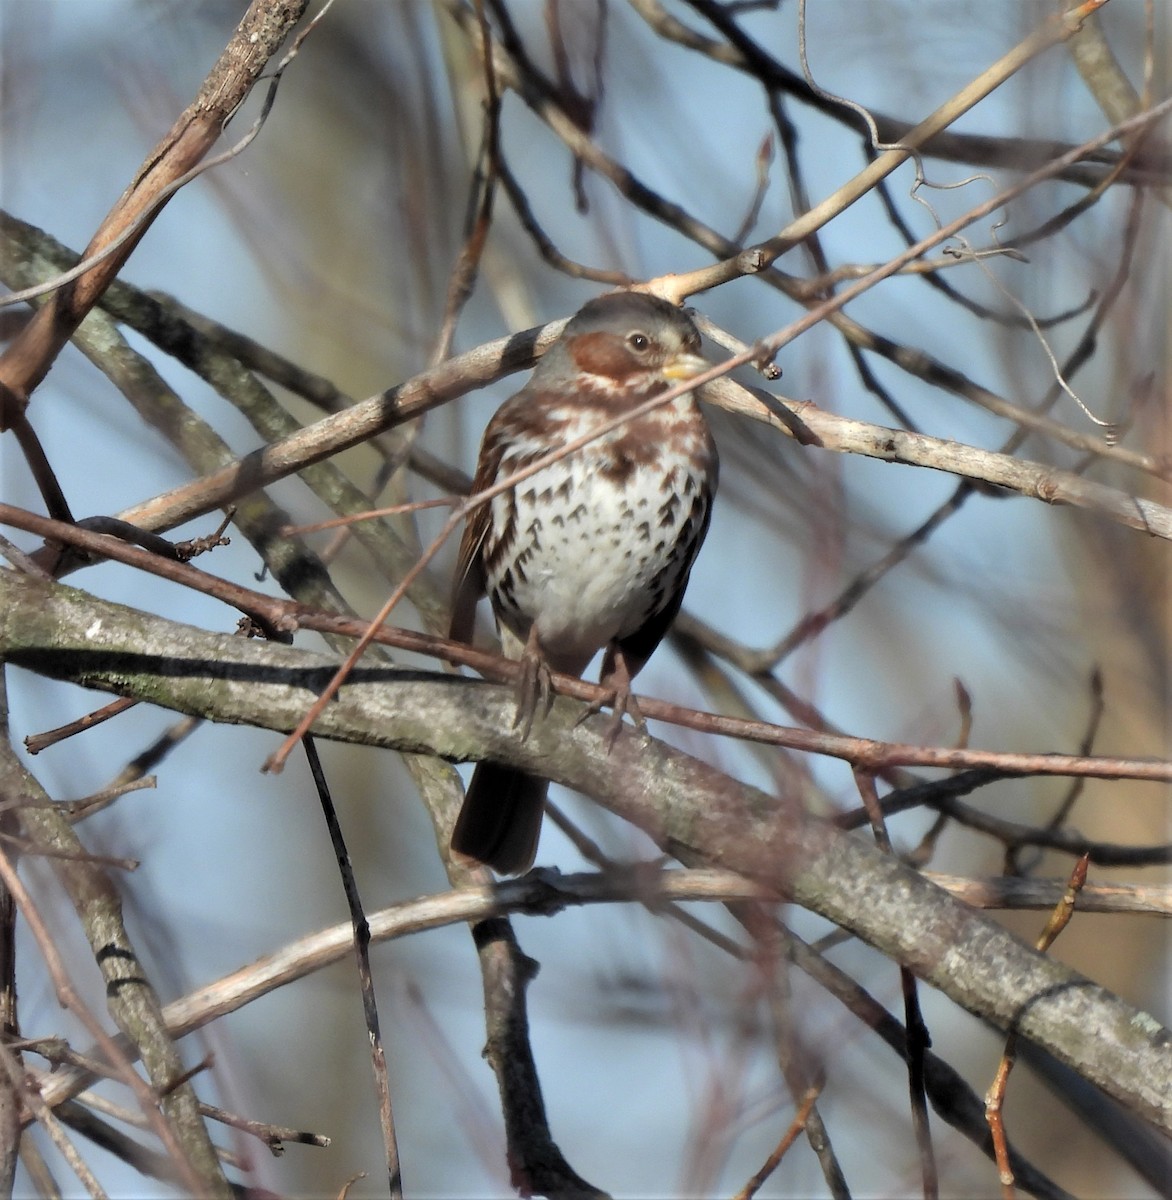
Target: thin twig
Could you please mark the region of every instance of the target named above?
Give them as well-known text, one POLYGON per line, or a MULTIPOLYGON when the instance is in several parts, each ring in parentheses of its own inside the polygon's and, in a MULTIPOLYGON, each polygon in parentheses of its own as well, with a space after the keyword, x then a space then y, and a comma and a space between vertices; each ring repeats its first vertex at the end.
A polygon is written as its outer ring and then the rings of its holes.
POLYGON ((135 706, 139 702, 128 698, 120 698, 71 722, 39 734, 29 735, 25 738, 25 746, 30 754, 35 755, 48 748, 79 733, 103 723, 135 706))
POLYGON ((44 1101, 34 1080, 26 1076, 19 1062, 6 1045, 0 1042, 0 1065, 7 1077, 9 1085, 17 1092, 88 1193, 95 1200, 104 1200, 107 1194, 88 1165, 65 1133, 62 1124, 54 1112, 44 1101))
MULTIPOLYGON (((908 1085, 913 1128, 920 1159, 923 1194, 926 1200, 936 1200, 939 1194, 939 1176, 930 1128, 925 1083, 925 1055, 931 1044, 931 1038, 922 1014, 915 977, 908 967, 901 963, 899 969, 907 1036, 908 1085)), ((854 775, 857 787, 868 815, 877 845, 888 855, 893 852, 872 772, 855 768, 854 775)))
MULTIPOLYGON (((986 1097, 986 1114, 993 1140, 1002 1200, 1015 1200, 1016 1193, 1014 1172, 1010 1164, 1003 1118, 1003 1105, 1009 1077, 1016 1058, 1017 1031, 1010 1028, 998 1067, 986 1097)), ((1072 917, 1077 897, 1086 882, 1089 860, 1085 854, 1075 865, 1063 896, 1053 911, 1042 933, 1037 940, 1036 949, 1044 954, 1072 917)))
POLYGON ((306 736, 303 743, 306 756, 323 811, 339 870, 350 915, 364 1015, 369 1039, 388 1178, 389 1194, 393 1200, 399 1200, 403 1194, 401 1169, 385 1052, 381 1036, 378 1010, 369 959, 370 927, 365 915, 349 855, 325 774, 313 738, 306 736))
POLYGON ((808 1088, 790 1125, 764 1163, 739 1192, 735 1194, 734 1200, 750 1200, 775 1170, 788 1150, 803 1130, 811 1112, 822 1090, 821 1086, 808 1088))
POLYGON ((41 919, 40 914, 2 847, 0 847, 0 877, 11 893, 35 940, 53 983, 58 1002, 77 1017, 111 1062, 119 1068, 118 1078, 134 1092, 144 1113, 150 1117, 153 1130, 161 1140, 186 1186, 198 1195, 206 1190, 206 1183, 195 1169, 186 1151, 158 1107, 158 1098, 152 1088, 138 1074, 122 1048, 106 1031, 75 990, 51 935, 41 919))

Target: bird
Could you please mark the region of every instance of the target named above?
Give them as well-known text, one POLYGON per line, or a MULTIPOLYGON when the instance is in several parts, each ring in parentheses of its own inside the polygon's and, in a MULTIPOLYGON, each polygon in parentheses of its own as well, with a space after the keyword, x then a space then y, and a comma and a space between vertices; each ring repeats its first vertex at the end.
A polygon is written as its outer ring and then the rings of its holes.
MULTIPOLYGON (((613 710, 611 740, 618 735, 624 711, 640 721, 629 683, 653 653, 680 609, 692 566, 707 532, 719 471, 717 448, 694 392, 688 391, 585 444, 475 508, 466 523, 458 553, 449 637, 471 644, 478 601, 487 593, 507 656, 522 661, 515 722, 527 737, 540 696, 548 699, 550 670, 580 677, 597 652, 605 651, 600 679, 613 710)), ((649 293, 624 290, 593 298, 578 311, 540 360, 528 383, 499 408, 485 429, 471 490, 474 495, 712 366, 700 353, 700 335, 693 321, 676 305, 649 293)), ((475 768, 450 841, 451 850, 506 875, 527 871, 535 859, 548 781, 505 764, 483 760, 475 768)))

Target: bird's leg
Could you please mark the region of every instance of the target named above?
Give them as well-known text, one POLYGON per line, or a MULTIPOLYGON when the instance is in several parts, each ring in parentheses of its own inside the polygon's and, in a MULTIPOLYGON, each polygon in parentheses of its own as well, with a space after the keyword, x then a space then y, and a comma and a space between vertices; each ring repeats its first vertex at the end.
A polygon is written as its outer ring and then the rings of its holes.
POLYGON ((622 649, 615 641, 607 647, 600 675, 600 685, 607 689, 604 696, 592 702, 577 724, 609 705, 613 709, 606 733, 608 750, 612 748, 620 732, 624 714, 629 714, 636 725, 642 732, 646 732, 646 724, 631 689, 632 672, 622 649))
POLYGON ((529 737, 539 702, 547 713, 552 701, 551 671, 538 638, 535 622, 530 628, 520 659, 521 670, 517 686, 517 706, 513 724, 514 728, 521 727, 523 740, 529 737))

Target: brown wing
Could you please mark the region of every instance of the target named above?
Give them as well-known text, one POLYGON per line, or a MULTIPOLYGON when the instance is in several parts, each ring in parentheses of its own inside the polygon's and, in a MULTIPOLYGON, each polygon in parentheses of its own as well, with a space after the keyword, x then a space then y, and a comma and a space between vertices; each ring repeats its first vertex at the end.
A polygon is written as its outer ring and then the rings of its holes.
MULTIPOLYGON (((449 639, 472 644, 476 607, 486 590, 486 578, 481 556, 481 549, 490 531, 490 503, 486 502, 474 510, 467 518, 459 549, 454 583, 449 634, 449 639)), ((496 435, 498 424, 495 416, 485 432, 471 489, 472 495, 487 488, 496 481, 504 448, 502 440, 496 435)))

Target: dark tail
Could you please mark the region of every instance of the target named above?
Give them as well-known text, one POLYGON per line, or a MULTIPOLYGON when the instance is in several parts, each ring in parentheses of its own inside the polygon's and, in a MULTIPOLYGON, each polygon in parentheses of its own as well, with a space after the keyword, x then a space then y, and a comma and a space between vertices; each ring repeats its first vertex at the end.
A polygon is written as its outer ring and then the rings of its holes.
POLYGON ((528 870, 535 858, 548 786, 547 781, 507 766, 485 761, 476 766, 452 835, 451 847, 454 852, 470 857, 491 867, 499 874, 517 874, 528 870))

